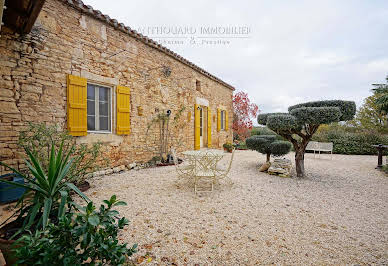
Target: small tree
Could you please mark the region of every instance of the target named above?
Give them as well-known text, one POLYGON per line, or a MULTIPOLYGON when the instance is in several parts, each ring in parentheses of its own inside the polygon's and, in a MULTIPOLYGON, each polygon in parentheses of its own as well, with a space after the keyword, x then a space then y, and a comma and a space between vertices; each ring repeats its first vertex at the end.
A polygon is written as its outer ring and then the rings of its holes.
POLYGON ((306 147, 308 143, 321 124, 327 124, 333 122, 353 120, 356 110, 356 104, 352 101, 330 100, 332 101, 321 101, 309 102, 292 106, 288 108, 289 113, 271 113, 258 115, 258 123, 264 125, 265 125, 279 135, 291 142, 295 150, 295 161, 297 176, 300 177, 304 177, 305 173, 304 168, 304 156, 306 147))
POLYGON ((385 112, 385 114, 388 114, 388 74, 386 78, 387 84, 372 84, 375 88, 371 90, 375 93, 376 94, 377 94, 376 104, 379 106, 380 110, 385 112))
POLYGON ((234 116, 232 128, 235 134, 239 139, 243 141, 249 136, 249 132, 252 128, 252 121, 251 119, 256 117, 258 112, 258 106, 250 101, 247 93, 243 92, 239 92, 233 96, 233 104, 234 116))
POLYGON ((380 97, 376 94, 374 94, 364 99, 363 104, 357 111, 354 120, 349 121, 347 124, 362 130, 374 131, 383 132, 387 132, 388 129, 387 124, 387 114, 383 111, 381 111, 379 107, 376 103, 377 98, 380 97))
POLYGON ((277 136, 275 135, 255 135, 246 139, 246 144, 249 149, 254 150, 260 153, 265 154, 266 154, 266 161, 268 162, 270 161, 270 157, 271 155, 278 156, 282 156, 286 154, 290 151, 291 147, 291 143, 287 141, 285 141, 277 140, 277 136))

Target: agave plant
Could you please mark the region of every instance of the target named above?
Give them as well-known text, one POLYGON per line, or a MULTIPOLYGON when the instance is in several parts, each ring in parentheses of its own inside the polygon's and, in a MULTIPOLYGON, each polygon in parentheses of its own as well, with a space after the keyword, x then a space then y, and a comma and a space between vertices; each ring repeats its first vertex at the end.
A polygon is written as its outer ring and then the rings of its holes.
POLYGON ((22 184, 5 180, 0 181, 15 186, 27 189, 17 204, 17 208, 18 218, 15 220, 23 225, 21 227, 11 238, 26 230, 36 230, 41 228, 45 229, 49 221, 50 217, 54 217, 58 218, 64 215, 65 206, 69 201, 69 191, 73 191, 88 202, 90 200, 76 186, 67 180, 69 171, 71 168, 73 161, 70 157, 74 148, 72 148, 65 154, 63 154, 63 143, 62 141, 57 154, 55 150, 55 144, 52 142, 49 160, 49 164, 46 172, 43 168, 40 162, 28 148, 25 149, 29 159, 26 162, 30 175, 25 175, 13 168, 3 163, 0 163, 25 179, 28 183, 22 184))

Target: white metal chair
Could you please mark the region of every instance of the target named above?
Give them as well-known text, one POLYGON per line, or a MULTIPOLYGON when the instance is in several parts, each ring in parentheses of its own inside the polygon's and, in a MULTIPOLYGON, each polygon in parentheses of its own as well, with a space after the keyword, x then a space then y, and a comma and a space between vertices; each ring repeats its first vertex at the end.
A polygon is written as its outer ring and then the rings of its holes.
POLYGON ((228 167, 225 169, 220 167, 215 169, 215 182, 219 183, 220 180, 224 179, 228 179, 230 184, 233 184, 232 180, 228 176, 229 172, 230 172, 234 156, 236 149, 237 148, 233 148, 232 154, 229 163, 228 167))
POLYGON ((216 165, 218 161, 216 156, 209 151, 204 151, 205 153, 196 163, 194 171, 194 191, 197 195, 198 192, 212 192, 214 187, 214 181, 216 165), (197 188, 200 180, 210 180, 211 184, 211 190, 203 190, 199 191, 197 188))
POLYGON ((188 178, 193 177, 195 165, 193 164, 181 166, 179 164, 178 158, 176 154, 176 152, 174 148, 171 148, 171 152, 173 157, 174 164, 179 177, 180 178, 188 178))

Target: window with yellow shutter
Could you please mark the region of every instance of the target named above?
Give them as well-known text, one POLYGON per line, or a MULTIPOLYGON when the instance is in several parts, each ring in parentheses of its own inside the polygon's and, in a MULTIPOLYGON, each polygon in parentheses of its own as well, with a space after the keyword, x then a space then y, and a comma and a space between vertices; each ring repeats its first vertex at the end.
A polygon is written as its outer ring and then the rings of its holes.
POLYGON ((87 84, 87 130, 91 132, 112 133, 112 94, 112 89, 108 87, 92 84, 87 84))

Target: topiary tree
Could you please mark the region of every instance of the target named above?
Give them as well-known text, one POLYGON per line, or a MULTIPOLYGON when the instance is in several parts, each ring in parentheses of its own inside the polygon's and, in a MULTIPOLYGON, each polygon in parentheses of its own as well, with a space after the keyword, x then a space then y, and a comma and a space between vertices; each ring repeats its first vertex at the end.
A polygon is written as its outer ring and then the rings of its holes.
POLYGON ((270 156, 272 155, 277 156, 281 156, 286 154, 290 151, 291 147, 291 143, 287 141, 283 141, 277 140, 277 136, 275 135, 255 135, 246 139, 246 144, 248 148, 249 149, 254 150, 267 156, 268 157, 266 159, 268 163, 270 160, 270 156))
POLYGON ((304 168, 304 155, 306 147, 308 143, 321 124, 327 124, 333 122, 353 120, 356 110, 355 102, 351 101, 333 100, 329 101, 321 101, 309 102, 292 106, 288 108, 289 113, 270 113, 258 115, 258 123, 266 126, 284 138, 291 142, 295 150, 295 161, 297 176, 299 177, 303 177, 305 173, 304 168))

